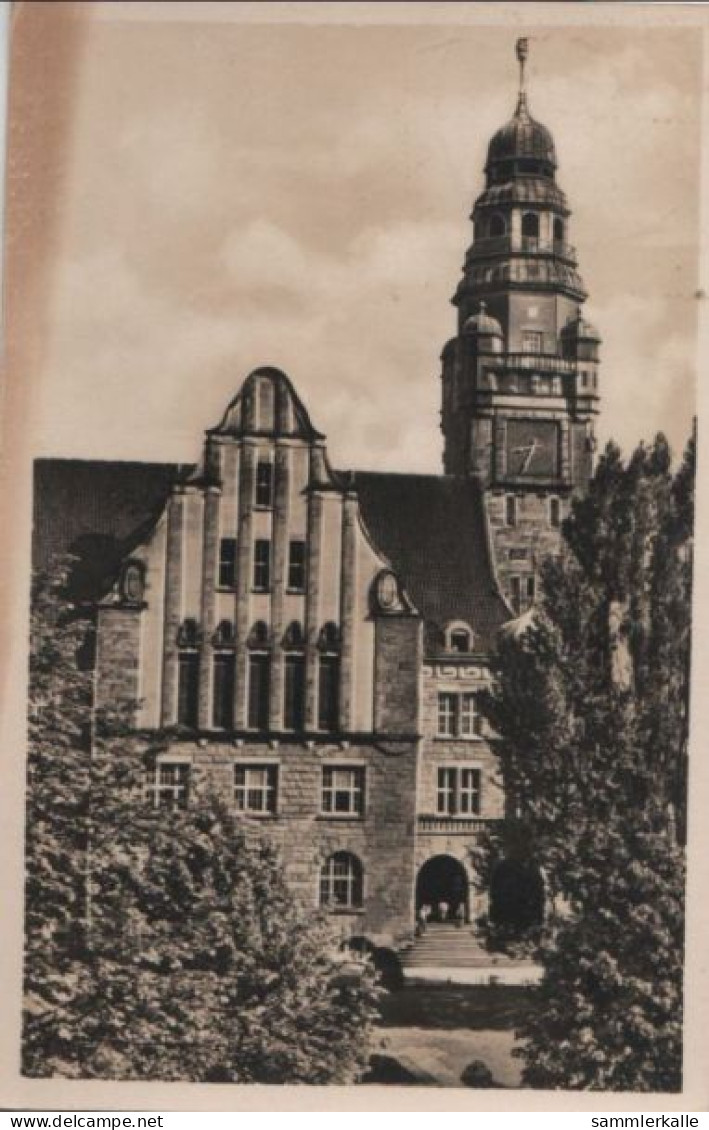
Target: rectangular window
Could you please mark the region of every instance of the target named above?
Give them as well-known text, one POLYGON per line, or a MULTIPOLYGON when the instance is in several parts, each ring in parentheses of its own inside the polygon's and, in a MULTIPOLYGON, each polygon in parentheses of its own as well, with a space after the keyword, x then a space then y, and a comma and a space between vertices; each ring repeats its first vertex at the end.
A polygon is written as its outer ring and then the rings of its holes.
POLYGON ((198 723, 199 675, 199 653, 186 651, 179 654, 178 667, 178 699, 177 718, 178 724, 196 729, 198 723))
POLYGON ((305 592, 306 568, 305 542, 300 540, 292 540, 289 545, 288 578, 288 588, 293 591, 298 592, 305 592))
POLYGON ((234 765, 234 799, 236 810, 245 812, 267 814, 276 812, 277 798, 278 765, 234 765))
POLYGON ((258 592, 268 592, 270 588, 270 568, 271 544, 269 540, 260 539, 255 541, 254 548, 253 589, 258 592))
POLYGON ((234 589, 236 582, 236 548, 237 544, 235 538, 222 538, 220 541, 220 553, 219 558, 218 581, 218 587, 234 589))
POLYGON ((305 671, 305 660, 302 654, 285 654, 284 704, 284 728, 288 730, 302 731, 304 727, 305 671))
POLYGON ((256 472, 255 503, 257 507, 271 507, 273 503, 273 465, 271 461, 266 459, 261 459, 257 461, 256 472))
POLYGON ((322 771, 321 811, 328 814, 362 816, 364 809, 364 767, 325 766, 322 771))
POLYGON ((559 498, 555 497, 551 497, 549 500, 550 523, 552 527, 559 528, 561 524, 561 503, 559 498))
POLYGON ((270 656, 265 654, 254 654, 249 657, 248 708, 248 725, 249 729, 267 730, 269 725, 270 666, 270 656))
POLYGON ((542 333, 537 331, 524 331, 522 335, 522 347, 524 353, 541 354, 542 350, 542 333))
POLYGON ((472 737, 480 736, 482 732, 482 718, 477 708, 477 701, 475 693, 467 692, 461 695, 459 699, 460 712, 459 716, 460 728, 460 736, 469 738, 472 737))
POLYGON ((517 525, 518 516, 517 499, 516 495, 507 495, 505 498, 505 519, 507 526, 513 527, 517 525))
POLYGON ((321 655, 319 662, 318 695, 318 728, 327 731, 335 731, 338 727, 339 699, 339 657, 334 655, 321 655))
POLYGON ((529 608, 534 601, 536 593, 536 586, 534 574, 528 574, 526 575, 518 575, 510 577, 510 599, 512 607, 516 614, 520 615, 529 608))
POLYGON ((438 694, 438 727, 437 731, 439 736, 456 736, 457 695, 452 693, 443 692, 438 694))
POLYGON ((188 803, 190 766, 184 763, 176 763, 160 762, 146 772, 146 799, 152 807, 169 809, 186 808, 188 803))
POLYGON ((441 815, 478 816, 481 810, 481 774, 479 768, 460 766, 446 766, 438 769, 437 786, 437 813, 441 815))
POLYGON ((438 696, 437 733, 439 737, 446 737, 466 739, 476 738, 482 735, 483 721, 477 705, 477 697, 475 692, 456 693, 452 692, 440 692, 438 696))
POLYGON ((213 725, 217 728, 229 730, 233 729, 234 719, 235 667, 235 656, 232 652, 215 653, 214 660, 213 715, 213 725))

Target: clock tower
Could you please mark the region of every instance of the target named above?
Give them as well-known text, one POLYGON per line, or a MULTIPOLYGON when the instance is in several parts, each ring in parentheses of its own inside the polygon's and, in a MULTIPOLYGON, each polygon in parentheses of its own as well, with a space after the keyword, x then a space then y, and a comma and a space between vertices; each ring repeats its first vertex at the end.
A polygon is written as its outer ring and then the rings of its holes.
POLYGON ((577 268, 576 252, 569 242, 569 207, 556 179, 556 150, 549 130, 530 116, 524 82, 527 39, 516 43, 521 77, 516 113, 490 140, 485 168, 486 184, 473 209, 474 240, 466 254, 462 278, 452 301, 458 310, 458 334, 446 344, 442 354, 442 429, 444 436, 444 469, 448 475, 477 477, 482 485, 499 580, 512 607, 521 614, 534 600, 537 568, 543 557, 558 550, 561 524, 573 493, 584 490, 591 475, 594 443, 593 423, 598 401, 598 334, 581 313, 587 295, 577 268))

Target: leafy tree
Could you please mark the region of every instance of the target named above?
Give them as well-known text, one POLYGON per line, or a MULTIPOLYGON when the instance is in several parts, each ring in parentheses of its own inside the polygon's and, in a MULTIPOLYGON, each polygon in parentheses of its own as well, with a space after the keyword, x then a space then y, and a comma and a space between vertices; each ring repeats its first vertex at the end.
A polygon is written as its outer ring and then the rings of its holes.
POLYGON ((249 822, 234 816, 198 774, 188 808, 154 810, 144 800, 145 771, 176 734, 141 734, 133 727, 134 703, 117 704, 96 716, 90 744, 85 729, 92 708, 87 678, 76 671, 75 651, 81 637, 61 584, 42 581, 35 592, 33 662, 30 799, 28 829, 28 1005, 25 1032, 25 1071, 30 1074, 126 1079, 262 1082, 349 1082, 365 1064, 378 993, 371 964, 344 958, 329 920, 300 906, 286 886, 276 853, 249 822))
POLYGON ((92 638, 91 625, 82 618, 70 595, 71 559, 61 559, 53 569, 33 578, 30 635, 25 891, 26 937, 24 974, 26 1011, 22 1066, 28 1075, 70 1071, 74 1055, 72 1017, 77 961, 85 942, 86 885, 85 866, 87 801, 90 764, 89 722, 91 701, 91 677, 81 660, 92 638))
POLYGON ((485 708, 499 735, 510 817, 486 845, 486 869, 522 845, 544 872, 548 895, 565 909, 540 951, 545 973, 534 1012, 522 1029, 525 1082, 537 1086, 671 1091, 681 1085, 681 1051, 685 782, 688 723, 693 465, 694 451, 690 443, 681 470, 673 476, 667 443, 660 435, 651 447, 640 446, 626 465, 614 445, 606 448, 586 497, 575 502, 564 528, 566 550, 544 567, 541 606, 525 630, 513 629, 502 639, 495 663, 495 684, 485 708))

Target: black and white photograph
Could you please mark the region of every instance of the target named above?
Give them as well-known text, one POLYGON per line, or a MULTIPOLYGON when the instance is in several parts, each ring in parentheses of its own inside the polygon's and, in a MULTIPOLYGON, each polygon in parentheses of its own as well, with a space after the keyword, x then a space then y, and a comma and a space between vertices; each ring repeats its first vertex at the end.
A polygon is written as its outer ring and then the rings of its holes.
POLYGON ((197 1084, 226 1109, 236 1085, 288 1085, 352 1087, 354 1096, 457 1092, 463 1109, 570 1093, 689 1110, 686 1012, 707 995, 687 974, 687 922, 700 812, 693 804, 697 758, 692 618, 702 279, 702 126, 706 12, 680 4, 652 19, 652 5, 27 3, 11 10, 5 232, 7 382, 3 439, 3 524, 11 541, 14 465, 27 485, 13 505, 27 510, 3 590, 13 635, 21 781, 16 808, 23 967, 17 978, 16 1095, 72 1084, 197 1084))

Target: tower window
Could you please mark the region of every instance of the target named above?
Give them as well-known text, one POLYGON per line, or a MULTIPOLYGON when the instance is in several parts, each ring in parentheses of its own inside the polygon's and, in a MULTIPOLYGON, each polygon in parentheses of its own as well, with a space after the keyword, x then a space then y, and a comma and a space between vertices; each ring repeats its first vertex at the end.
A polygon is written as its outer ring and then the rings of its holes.
POLYGON ((229 730, 233 729, 234 711, 235 667, 235 657, 233 652, 215 653, 214 660, 213 717, 213 724, 215 728, 229 730))
POLYGON ((269 459, 259 459, 256 469, 256 479, 255 500, 256 506, 263 507, 271 507, 273 503, 273 465, 269 459))
POLYGON ((263 540, 259 539, 254 542, 254 557, 253 590, 259 592, 268 592, 270 588, 270 556, 271 544, 269 540, 263 540))
POLYGON ((249 658, 248 709, 248 725, 250 729, 261 730, 268 730, 269 712, 270 678, 270 656, 265 654, 252 654, 249 658))
POLYGON ((551 497, 549 501, 549 507, 550 523, 552 527, 559 528, 561 524, 561 503, 559 498, 555 497, 551 497))
POLYGON ((555 218, 553 224, 553 237, 555 242, 560 243, 564 241, 564 222, 559 218, 555 218))
POLYGON ((220 539, 220 553, 219 558, 218 581, 219 587, 228 588, 234 588, 236 581, 236 539, 230 537, 220 539))
POLYGON ((491 238, 494 238, 504 236, 506 230, 505 219, 501 214, 495 213, 490 218, 488 231, 491 238))
POLYGON ((507 526, 513 527, 517 525, 518 519, 518 514, 517 497, 514 495, 507 495, 505 499, 505 521, 507 526))
POLYGON ((306 560, 305 549, 305 542, 301 540, 292 540, 289 546, 288 577, 288 588, 292 591, 302 593, 305 589, 305 564, 306 560))
POLYGON ((522 218, 522 237, 537 240, 539 237, 539 218, 537 214, 532 212, 526 212, 522 218))
POLYGON ((522 338, 522 348, 524 353, 537 354, 542 354, 543 337, 541 331, 523 331, 522 338))

